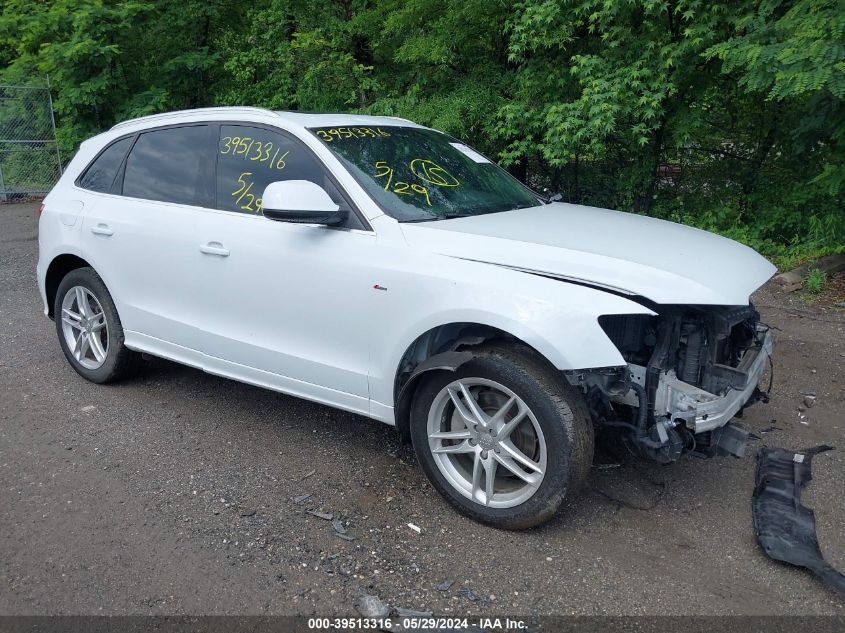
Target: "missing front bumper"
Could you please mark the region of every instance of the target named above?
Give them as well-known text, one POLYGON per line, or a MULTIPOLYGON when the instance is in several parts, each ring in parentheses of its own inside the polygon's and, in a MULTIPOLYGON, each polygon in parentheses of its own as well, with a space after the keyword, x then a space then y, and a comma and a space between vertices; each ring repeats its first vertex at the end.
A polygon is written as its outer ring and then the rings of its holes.
POLYGON ((688 430, 695 434, 703 433, 723 427, 746 405, 761 398, 757 386, 772 353, 773 345, 771 332, 766 331, 762 343, 756 348, 748 350, 736 370, 736 375, 744 377, 744 387, 737 389, 731 389, 723 396, 717 396, 680 380, 671 371, 661 378, 655 398, 655 411, 663 413, 672 421, 682 421, 688 430))

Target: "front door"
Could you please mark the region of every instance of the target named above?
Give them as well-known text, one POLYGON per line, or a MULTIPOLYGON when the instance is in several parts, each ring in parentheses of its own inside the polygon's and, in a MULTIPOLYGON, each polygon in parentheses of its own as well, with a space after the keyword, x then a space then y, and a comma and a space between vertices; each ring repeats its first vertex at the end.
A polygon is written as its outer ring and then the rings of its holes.
POLYGON ((199 248, 201 253, 200 284, 204 291, 203 345, 208 371, 239 378, 362 413, 368 412, 369 294, 373 284, 367 265, 376 239, 353 214, 348 227, 339 228, 283 223, 264 218, 260 212, 260 195, 268 183, 283 180, 308 180, 323 186, 338 203, 347 204, 318 160, 300 141, 278 131, 241 125, 220 125, 217 156, 215 211, 207 211, 198 224, 199 248))

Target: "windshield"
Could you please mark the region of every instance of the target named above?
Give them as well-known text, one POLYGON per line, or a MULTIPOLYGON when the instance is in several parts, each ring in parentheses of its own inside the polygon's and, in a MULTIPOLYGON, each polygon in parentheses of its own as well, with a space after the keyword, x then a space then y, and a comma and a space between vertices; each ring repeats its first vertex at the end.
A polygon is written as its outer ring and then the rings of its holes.
POLYGON ((346 166, 355 178, 389 215, 401 221, 423 221, 486 214, 540 205, 538 197, 497 165, 465 145, 442 133, 430 129, 406 127, 323 127, 310 129, 346 166))

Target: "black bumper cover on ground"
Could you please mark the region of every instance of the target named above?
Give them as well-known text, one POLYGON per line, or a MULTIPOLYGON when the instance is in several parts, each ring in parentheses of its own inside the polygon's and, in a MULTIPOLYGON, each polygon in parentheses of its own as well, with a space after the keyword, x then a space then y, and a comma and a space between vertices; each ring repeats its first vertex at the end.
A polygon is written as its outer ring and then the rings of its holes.
POLYGON ((802 488, 812 479, 811 470, 812 456, 834 448, 829 446, 819 446, 802 452, 797 452, 776 448, 761 448, 758 454, 756 481, 752 505, 753 517, 758 540, 768 556, 776 560, 807 568, 812 571, 832 587, 845 592, 845 577, 824 560, 816 535, 816 525, 813 511, 799 503, 802 488))

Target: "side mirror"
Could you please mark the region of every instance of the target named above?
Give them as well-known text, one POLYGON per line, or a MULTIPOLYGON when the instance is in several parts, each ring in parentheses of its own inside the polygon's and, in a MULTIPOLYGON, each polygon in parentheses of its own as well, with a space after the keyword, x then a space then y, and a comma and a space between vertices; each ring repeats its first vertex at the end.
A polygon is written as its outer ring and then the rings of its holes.
POLYGON ((323 188, 313 182, 302 180, 271 182, 264 190, 262 198, 262 212, 265 217, 272 220, 296 223, 329 225, 330 226, 341 224, 347 219, 348 209, 342 209, 334 202, 323 188))

